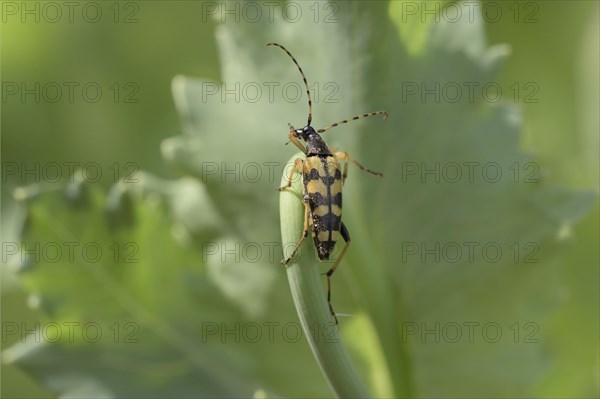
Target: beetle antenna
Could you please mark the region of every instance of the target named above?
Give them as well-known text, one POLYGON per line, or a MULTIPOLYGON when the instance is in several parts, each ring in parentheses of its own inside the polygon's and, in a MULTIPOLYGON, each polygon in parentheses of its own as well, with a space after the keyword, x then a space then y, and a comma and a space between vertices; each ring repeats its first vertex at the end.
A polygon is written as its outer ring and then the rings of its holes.
POLYGON ((305 85, 306 91, 308 98, 309 111, 308 116, 308 120, 307 125, 310 126, 312 121, 312 104, 311 97, 308 85, 307 80, 303 71, 299 64, 292 54, 283 46, 277 43, 269 43, 265 46, 272 46, 270 45, 276 46, 280 48, 288 54, 288 55, 293 61, 297 67, 302 77, 303 81, 305 85))
POLYGON ((383 120, 387 119, 388 115, 387 112, 383 111, 379 111, 375 112, 367 113, 366 114, 355 116, 349 119, 347 119, 331 124, 324 128, 320 129, 317 130, 318 133, 322 133, 328 130, 341 124, 344 124, 349 122, 350 121, 356 120, 367 117, 379 115, 383 115, 383 120))

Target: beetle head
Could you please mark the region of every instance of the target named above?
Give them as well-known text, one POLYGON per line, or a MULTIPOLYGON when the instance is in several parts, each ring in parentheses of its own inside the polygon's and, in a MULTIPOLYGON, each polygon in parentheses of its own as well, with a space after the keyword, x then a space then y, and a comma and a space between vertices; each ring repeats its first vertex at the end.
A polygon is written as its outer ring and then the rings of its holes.
POLYGON ((313 127, 308 125, 301 129, 294 129, 294 128, 290 126, 291 130, 291 131, 295 137, 306 142, 310 141, 309 140, 309 136, 318 135, 318 134, 314 129, 313 127))

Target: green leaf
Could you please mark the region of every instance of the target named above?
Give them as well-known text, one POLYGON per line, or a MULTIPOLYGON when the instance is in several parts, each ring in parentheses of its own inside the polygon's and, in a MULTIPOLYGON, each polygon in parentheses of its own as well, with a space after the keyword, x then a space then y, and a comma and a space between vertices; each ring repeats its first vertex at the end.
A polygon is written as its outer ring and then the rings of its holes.
MULTIPOLYGON (((301 362, 312 361, 295 339, 282 334, 282 323, 276 323, 256 309, 263 308, 269 286, 267 278, 258 292, 252 291, 258 282, 234 282, 254 271, 254 279, 268 277, 258 264, 236 269, 236 264, 216 266, 202 260, 206 257, 194 243, 194 239, 207 240, 215 235, 215 227, 209 214, 203 217, 204 230, 196 229, 194 238, 186 228, 196 224, 190 217, 188 226, 173 225, 173 218, 212 207, 200 182, 187 178, 167 183, 144 173, 136 189, 127 189, 121 184, 115 186, 108 197, 103 196, 92 184, 74 183, 62 190, 39 192, 36 186, 18 190, 20 202, 27 212, 27 224, 23 234, 23 250, 31 255, 15 254, 12 258, 22 260, 20 278, 32 298, 29 302, 40 308, 48 315, 47 319, 28 327, 32 332, 2 354, 4 362, 22 367, 43 381, 48 388, 66 397, 212 397, 251 396, 260 389, 273 392, 299 376, 315 378, 317 371, 296 374, 294 364, 282 368, 278 354, 265 349, 277 347, 293 355, 301 362), (57 258, 49 251, 58 246, 63 254, 57 258), (274 332, 268 337, 266 326, 270 322, 274 332), (69 244, 75 249, 71 255, 64 250, 69 244), (36 252, 35 245, 43 249, 36 252)), ((299 387, 298 393, 309 394, 325 387, 316 383, 314 387, 299 387)))
MULTIPOLYGON (((386 77, 367 70, 362 77, 377 76, 387 82, 390 118, 380 139, 375 140, 365 132, 353 150, 356 158, 374 168, 383 161, 384 183, 366 180, 351 193, 359 197, 347 201, 346 213, 354 240, 362 242, 363 254, 354 248, 348 263, 362 289, 361 299, 372 318, 396 384, 396 392, 421 397, 487 397, 529 395, 550 361, 543 344, 524 343, 522 333, 515 344, 511 328, 520 329, 527 323, 538 329, 542 326, 560 290, 553 259, 562 245, 559 233, 588 211, 595 198, 592 193, 576 193, 553 187, 546 181, 527 183, 521 177, 516 183, 510 166, 522 168, 534 159, 518 149, 521 118, 517 109, 508 105, 466 101, 464 95, 459 102, 424 100, 419 96, 402 97, 406 82, 424 83, 429 89, 437 83, 470 82, 482 84, 491 81, 506 51, 502 47, 488 48, 482 44, 481 20, 472 22, 441 23, 432 28, 423 54, 409 61, 400 55, 389 57, 390 70, 402 70, 401 78, 386 77), (498 261, 491 261, 479 249, 472 260, 465 254, 468 243, 499 246, 505 255, 498 261), (498 180, 479 173, 471 183, 466 165, 473 162, 481 166, 498 165, 503 174, 498 180), (450 178, 436 178, 436 172, 422 175, 423 170, 440 170, 449 165, 461 165, 463 175, 456 183, 450 178), (515 263, 511 248, 529 246, 539 251, 535 264, 526 263, 522 252, 515 263), (485 325, 500 326, 502 334, 498 342, 491 342, 482 330, 485 325), (443 255, 443 247, 463 250, 461 257, 453 254, 437 259, 426 251, 443 255), (472 342, 465 336, 472 322, 481 328, 472 342), (443 329, 457 326, 462 336, 458 342, 443 329), (418 175, 407 175, 408 166, 419 169, 418 175), (414 246, 418 247, 418 255, 406 255, 414 246)), ((538 339, 542 341, 547 331, 538 331, 538 339)))
MULTIPOLYGON (((173 81, 174 100, 182 117, 184 134, 164 141, 162 155, 188 177, 171 183, 146 176, 136 195, 121 194, 118 186, 108 199, 84 186, 71 187, 67 202, 59 192, 45 193, 30 201, 25 243, 90 239, 108 245, 116 240, 139 243, 140 263, 132 265, 109 263, 100 267, 78 260, 75 265, 35 264, 22 277, 31 293, 39 294, 41 307, 56 321, 136 322, 142 339, 138 345, 41 345, 31 341, 13 348, 5 355, 58 391, 95 396, 245 396, 275 392, 287 396, 330 396, 306 345, 287 342, 233 345, 228 342, 202 343, 202 322, 289 321, 293 311, 281 266, 281 248, 265 253, 279 241, 276 186, 293 149, 285 146, 288 122, 299 128, 306 119, 305 97, 295 102, 282 97, 283 84, 302 81, 292 61, 279 49, 263 47, 266 42, 279 41, 292 51, 313 86, 315 128, 368 111, 385 110, 391 115, 385 122, 374 118, 336 127, 323 136, 330 145, 346 151, 365 166, 384 173, 383 180, 364 174, 352 164, 344 190, 344 221, 353 237, 349 252, 333 278, 335 309, 356 316, 341 320, 341 331, 375 396, 416 397, 522 397, 553 394, 539 388, 560 355, 550 338, 552 325, 547 321, 561 301, 560 263, 573 261, 563 253, 573 224, 588 213, 597 196, 593 193, 570 190, 554 184, 534 155, 519 150, 524 119, 518 108, 506 103, 488 101, 479 89, 493 80, 509 53, 507 46, 487 46, 481 17, 406 29, 397 8, 386 3, 335 2, 334 24, 307 18, 291 24, 276 13, 273 20, 220 24, 216 36, 222 64, 222 83, 181 76, 173 81), (264 250, 258 260, 209 257, 207 244, 222 248, 257 246, 264 250), (457 86, 463 92, 456 102, 434 96, 457 86), (263 93, 256 102, 241 93, 259 85, 263 93), (281 83, 274 101, 269 100, 267 83, 281 83), (326 87, 335 87, 334 102, 325 102, 326 87), (497 260, 482 248, 500 249, 503 255, 497 260), (467 84, 479 88, 474 99, 469 99, 467 84), (253 179, 249 167, 261 172, 253 179), (105 214, 105 201, 113 213, 105 214)), ((312 15, 311 3, 296 3, 305 15, 312 15)))
MULTIPOLYGON (((315 103, 315 127, 356 114, 385 108, 391 114, 387 122, 365 121, 340 127, 325 134, 330 145, 342 148, 370 168, 384 171, 384 180, 373 179, 352 168, 345 190, 344 217, 354 239, 347 260, 334 279, 334 283, 345 282, 353 298, 338 294, 336 301, 367 310, 378 335, 372 345, 382 347, 396 396, 467 396, 478 397, 528 395, 549 364, 542 344, 522 343, 523 326, 541 327, 556 302, 559 288, 552 260, 562 245, 560 233, 587 212, 595 198, 594 194, 569 192, 548 182, 534 157, 518 149, 522 118, 517 108, 503 102, 493 103, 481 94, 469 100, 466 83, 480 88, 493 79, 510 51, 506 46, 487 47, 481 17, 465 18, 418 28, 424 44, 409 57, 403 27, 397 11, 388 20, 383 9, 339 3, 339 27, 322 24, 231 24, 222 26, 217 39, 222 50, 224 85, 254 81, 298 81, 297 71, 283 53, 270 54, 259 47, 262 41, 282 41, 301 63, 310 83, 335 78, 345 99, 336 106, 315 103), (458 324, 465 334, 466 325, 501 327, 501 341, 492 343, 480 330, 476 342, 437 342, 407 336, 407 328, 435 326, 442 328, 458 324), (480 248, 473 259, 462 255, 458 262, 402 260, 408 245, 434 247, 437 243, 464 246, 474 243, 480 248), (406 175, 409 167, 441 168, 457 165, 462 169, 459 181, 406 175), (449 83, 465 90, 457 102, 421 96, 423 90, 449 83), (503 250, 502 260, 491 262, 480 249, 488 244, 503 250), (536 264, 525 263, 525 250, 534 250, 536 264), (360 17, 362 34, 353 36, 351 26, 360 17), (467 176, 469 165, 478 167, 474 179, 467 176), (407 90, 416 85, 420 93, 409 97, 407 90), (498 168, 502 174, 498 178, 490 173, 498 168), (320 42, 306 51, 307 43, 320 42), (514 343, 512 327, 519 336, 514 343)), ((177 148, 195 148, 170 159, 196 174, 199 168, 190 161, 203 142, 206 153, 218 153, 251 127, 247 145, 226 153, 224 160, 272 159, 276 151, 268 151, 284 134, 285 122, 302 123, 303 104, 238 104, 233 101, 201 102, 202 81, 178 79, 173 88, 189 134, 177 148), (282 129, 276 134, 275 122, 282 129)), ((258 204, 271 204, 271 196, 261 196, 257 187, 254 209, 263 210, 258 204)))

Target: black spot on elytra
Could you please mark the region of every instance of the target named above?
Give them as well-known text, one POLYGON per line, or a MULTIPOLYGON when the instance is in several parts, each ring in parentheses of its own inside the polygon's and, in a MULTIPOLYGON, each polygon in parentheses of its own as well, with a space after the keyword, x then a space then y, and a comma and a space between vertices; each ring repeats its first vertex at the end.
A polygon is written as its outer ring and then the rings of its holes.
POLYGON ((328 201, 327 197, 318 192, 316 193, 312 193, 310 196, 310 201, 309 199, 310 204, 316 208, 319 206, 324 205, 328 205, 328 201))
POLYGON ((320 178, 318 170, 313 168, 310 171, 306 176, 309 181, 313 180, 317 180, 320 178))
POLYGON ((312 215, 314 231, 339 231, 341 222, 341 216, 338 216, 332 213, 328 213, 327 215, 312 215))
POLYGON ((343 193, 339 192, 334 196, 332 198, 331 204, 336 205, 342 208, 342 194, 343 193))

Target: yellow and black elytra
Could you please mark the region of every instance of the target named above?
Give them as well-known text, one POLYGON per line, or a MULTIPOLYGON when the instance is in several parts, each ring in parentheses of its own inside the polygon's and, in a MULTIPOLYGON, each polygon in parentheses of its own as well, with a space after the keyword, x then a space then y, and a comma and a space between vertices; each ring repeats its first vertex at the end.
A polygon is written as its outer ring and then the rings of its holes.
POLYGON ((286 265, 296 254, 309 230, 309 225, 312 226, 312 236, 320 260, 328 260, 333 251, 339 235, 344 239, 345 245, 341 253, 330 269, 326 272, 328 289, 327 298, 330 311, 337 325, 338 321, 331 303, 331 290, 330 277, 335 271, 350 245, 350 235, 342 220, 342 188, 347 176, 348 162, 351 161, 361 169, 371 174, 379 176, 383 175, 366 168, 352 158, 345 152, 332 153, 320 134, 332 128, 350 121, 382 114, 385 120, 388 115, 385 111, 371 112, 331 124, 321 129, 316 130, 311 126, 312 118, 312 103, 307 80, 301 67, 289 51, 283 46, 277 43, 268 43, 267 46, 277 46, 287 53, 297 67, 305 84, 309 108, 307 125, 301 129, 295 129, 290 123, 289 140, 306 154, 306 159, 297 158, 291 171, 286 184, 277 189, 281 191, 291 187, 293 175, 295 171, 302 173, 303 185, 303 202, 305 207, 304 228, 300 239, 291 255, 281 262, 286 265), (343 174, 340 164, 340 160, 344 161, 343 174), (306 142, 306 148, 300 141, 306 142))

